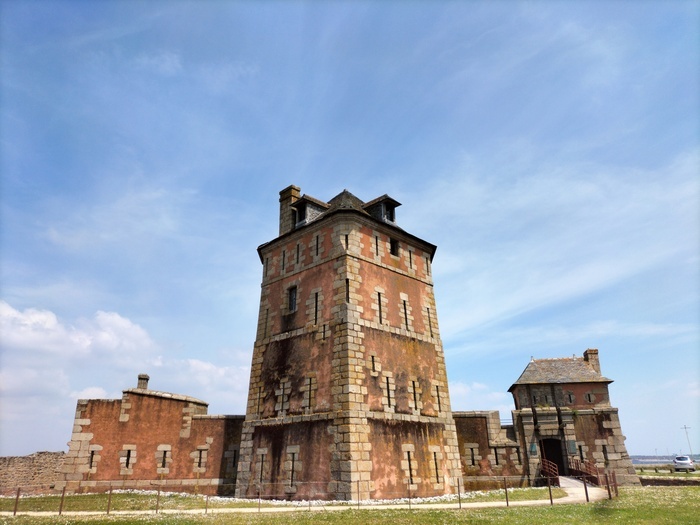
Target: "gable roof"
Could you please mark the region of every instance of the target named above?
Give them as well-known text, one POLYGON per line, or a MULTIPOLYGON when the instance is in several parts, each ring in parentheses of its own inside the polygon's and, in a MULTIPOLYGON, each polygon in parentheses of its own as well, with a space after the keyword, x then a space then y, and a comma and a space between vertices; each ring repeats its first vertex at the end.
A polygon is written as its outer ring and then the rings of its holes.
POLYGON ((530 361, 516 382, 508 390, 510 393, 516 385, 535 384, 591 383, 592 382, 611 383, 612 380, 603 376, 593 368, 590 363, 583 358, 574 356, 569 358, 533 359, 530 361))

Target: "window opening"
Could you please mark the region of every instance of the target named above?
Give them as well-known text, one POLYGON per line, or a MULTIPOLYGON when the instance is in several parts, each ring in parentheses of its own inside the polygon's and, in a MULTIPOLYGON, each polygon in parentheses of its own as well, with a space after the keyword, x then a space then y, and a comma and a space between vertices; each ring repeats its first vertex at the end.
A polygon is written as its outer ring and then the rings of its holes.
POLYGON ((440 386, 436 385, 436 393, 438 409, 438 412, 441 412, 441 400, 439 387, 440 386))
POLYGON ((439 465, 437 456, 437 452, 433 452, 434 465, 435 469, 436 483, 441 483, 439 472, 439 465))
POLYGON ((399 243, 398 241, 394 239, 390 239, 390 251, 391 255, 398 256, 399 254, 399 243))
POLYGON ((125 465, 125 468, 130 468, 131 458, 131 450, 127 450, 125 465))
POLYGON ((574 397, 573 393, 568 393, 568 400, 570 404, 573 404, 574 402, 574 397))
POLYGON ((263 482, 264 468, 264 462, 266 454, 260 454, 260 471, 259 482, 261 483, 263 482))
POLYGON ((389 378, 388 375, 385 379, 387 392, 387 405, 390 409, 392 405, 392 404, 389 378))
POLYGON ((607 445, 602 445, 602 450, 605 464, 607 465, 609 460, 608 455, 607 445))
POLYGON ((378 292, 378 311, 379 323, 382 324, 383 322, 382 302, 382 298, 381 293, 378 292))
POLYGON ((413 252, 409 250, 409 268, 412 269, 413 269, 412 253, 413 252))
POLYGON ((371 357, 371 367, 373 372, 376 372, 376 368, 375 357, 373 354, 371 357))
POLYGON ((300 246, 301 245, 297 244, 296 249, 296 262, 298 265, 300 258, 300 246))
POLYGON ((294 286, 289 289, 288 294, 288 304, 289 312, 293 312, 296 311, 297 305, 297 288, 298 287, 294 286))
POLYGON ((406 330, 409 330, 408 316, 407 313, 407 305, 405 299, 403 302, 404 317, 405 321, 406 330))
POLYGON ((320 236, 316 235, 315 240, 315 253, 317 257, 319 254, 319 237, 320 236))
MULTIPOLYGON (((162 456, 161 464, 161 468, 166 468, 167 464, 167 450, 164 450, 162 456)), ((199 458, 198 467, 202 467, 201 466, 202 451, 200 449, 199 454, 199 458)))
POLYGON ((475 450, 472 446, 470 449, 470 452, 471 466, 475 466, 475 450))
POLYGON ((346 303, 349 303, 350 301, 350 286, 349 284, 350 280, 348 279, 346 279, 346 303))
POLYGON ((414 404, 414 408, 417 409, 418 409, 417 389, 416 388, 416 381, 412 381, 413 398, 414 404))
POLYGON ((346 251, 349 247, 349 235, 347 234, 346 233, 344 237, 345 245, 345 246, 346 251))
POLYGON ((411 452, 407 451, 408 468, 409 472, 409 484, 414 484, 413 477, 412 463, 411 452))
POLYGON ((94 466, 95 451, 93 450, 94 451, 90 451, 89 466, 89 467, 91 470, 94 466))
POLYGON ((584 457, 582 444, 578 446, 579 452, 579 456, 581 461, 584 461, 584 457))
POLYGON ((326 326, 324 323, 323 327, 322 340, 324 340, 325 342, 326 336, 326 326))
POLYGON ((431 337, 433 337, 432 320, 431 322, 430 308, 427 308, 427 315, 429 327, 429 332, 431 337))
POLYGON ((378 257, 379 255, 379 236, 375 236, 375 253, 378 257))
POLYGON ((493 449, 494 453, 495 461, 495 465, 497 466, 499 465, 498 450, 498 449, 494 447, 493 449))
POLYGON ((318 300, 319 296, 318 292, 315 293, 314 304, 314 324, 317 324, 318 320, 318 300))
POLYGON ((516 447, 517 460, 520 465, 522 463, 521 459, 521 455, 520 448, 518 447, 516 447))
POLYGON ((429 275, 430 275, 430 266, 429 257, 427 257, 425 258, 426 270, 426 274, 429 275))
POLYGON ((294 481, 295 465, 296 453, 291 453, 291 464, 290 481, 290 485, 294 485, 294 481))
POLYGON ((268 275, 269 267, 269 257, 266 257, 265 260, 264 271, 264 275, 266 276, 268 275))
POLYGON ((281 271, 284 272, 285 270, 286 255, 286 251, 284 249, 282 252, 281 271))
POLYGON ((266 338, 267 336, 268 327, 269 317, 269 308, 266 309, 264 327, 263 338, 266 338))

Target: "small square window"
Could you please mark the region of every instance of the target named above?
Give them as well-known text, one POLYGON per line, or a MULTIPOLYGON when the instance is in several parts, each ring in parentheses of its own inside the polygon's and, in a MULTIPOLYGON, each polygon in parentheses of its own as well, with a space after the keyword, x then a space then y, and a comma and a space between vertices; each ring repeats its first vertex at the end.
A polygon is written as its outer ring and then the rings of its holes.
POLYGON ((400 255, 399 254, 399 243, 398 241, 394 239, 390 239, 390 251, 391 255, 396 256, 400 255))

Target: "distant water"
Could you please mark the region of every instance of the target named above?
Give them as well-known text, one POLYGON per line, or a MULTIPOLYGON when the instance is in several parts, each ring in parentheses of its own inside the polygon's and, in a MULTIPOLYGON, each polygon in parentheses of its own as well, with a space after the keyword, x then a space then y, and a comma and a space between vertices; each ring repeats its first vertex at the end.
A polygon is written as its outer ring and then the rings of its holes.
MULTIPOLYGON (((636 456, 632 455, 634 456, 630 456, 633 464, 638 464, 642 465, 647 464, 665 464, 672 463, 676 455, 670 456, 636 456)), ((693 455, 693 461, 697 463, 699 460, 697 455, 693 455)))

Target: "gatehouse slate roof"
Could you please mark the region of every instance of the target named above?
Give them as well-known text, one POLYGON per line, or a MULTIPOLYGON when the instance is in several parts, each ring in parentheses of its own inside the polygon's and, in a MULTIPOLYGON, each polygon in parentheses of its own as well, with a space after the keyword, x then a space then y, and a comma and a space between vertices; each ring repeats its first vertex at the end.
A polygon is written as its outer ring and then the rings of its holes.
POLYGON ((611 383, 612 380, 603 376, 593 368, 590 363, 583 358, 574 356, 570 358, 532 359, 516 382, 507 391, 512 392, 516 385, 535 384, 589 383, 594 382, 611 383))

